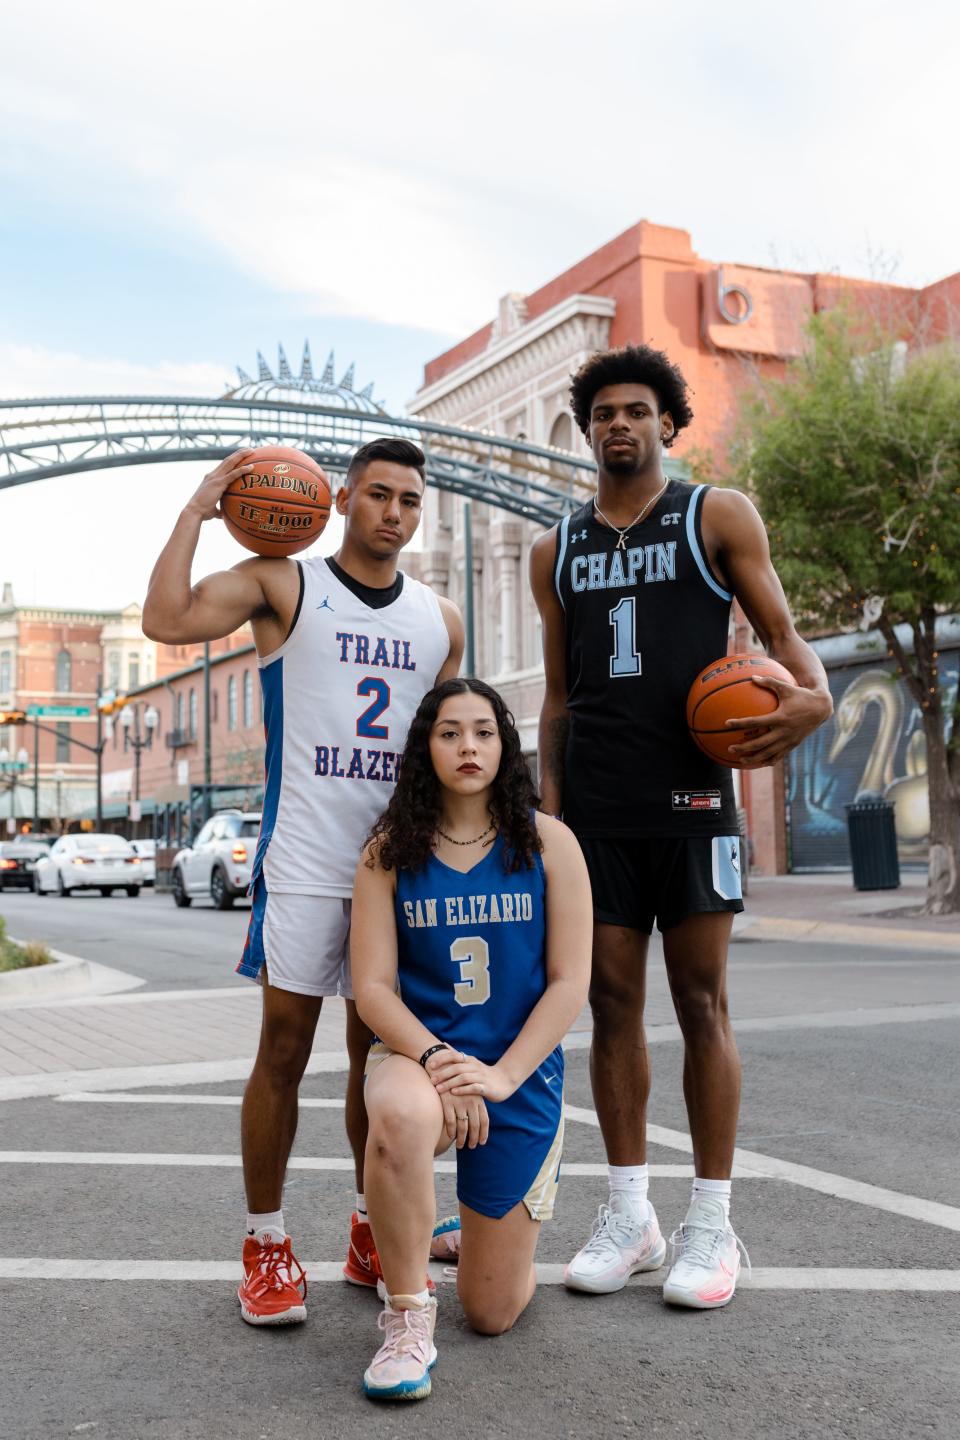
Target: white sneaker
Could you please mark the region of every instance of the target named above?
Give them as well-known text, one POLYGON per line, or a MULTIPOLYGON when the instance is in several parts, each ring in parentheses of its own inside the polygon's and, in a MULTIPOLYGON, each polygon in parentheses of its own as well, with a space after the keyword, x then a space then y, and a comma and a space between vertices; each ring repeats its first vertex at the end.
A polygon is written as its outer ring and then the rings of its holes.
POLYGON ((437 1311, 437 1302, 432 1296, 425 1307, 414 1309, 393 1309, 387 1302, 377 1321, 384 1334, 384 1341, 364 1374, 363 1387, 368 1397, 379 1400, 420 1400, 431 1393, 431 1371, 437 1360, 437 1351, 433 1340, 437 1311))
POLYGON ((670 1237, 672 1265, 663 1288, 663 1298, 667 1303, 697 1309, 720 1308, 728 1304, 733 1297, 740 1270, 741 1251, 749 1274, 750 1262, 746 1249, 729 1224, 722 1204, 704 1195, 692 1201, 683 1224, 670 1237))
POLYGON ((663 1264, 666 1253, 666 1243, 663 1239, 653 1207, 647 1202, 645 1219, 639 1220, 631 1204, 620 1193, 613 1193, 609 1205, 600 1205, 592 1236, 567 1266, 564 1273, 564 1283, 568 1288, 589 1293, 612 1293, 623 1288, 632 1274, 655 1270, 663 1264))

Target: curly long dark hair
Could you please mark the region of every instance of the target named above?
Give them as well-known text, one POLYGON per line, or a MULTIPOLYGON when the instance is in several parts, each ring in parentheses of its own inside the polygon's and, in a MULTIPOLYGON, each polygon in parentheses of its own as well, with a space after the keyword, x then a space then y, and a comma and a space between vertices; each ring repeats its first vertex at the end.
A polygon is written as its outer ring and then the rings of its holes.
POLYGON ((429 738, 442 703, 451 696, 472 693, 486 699, 492 708, 502 744, 501 762, 491 789, 490 805, 493 821, 504 841, 504 864, 508 873, 532 868, 535 854, 542 849, 534 815, 538 800, 513 717, 498 692, 484 682, 471 676, 446 680, 424 696, 411 724, 396 788, 387 807, 374 826, 369 837, 376 858, 367 860, 371 867, 378 862, 384 869, 422 869, 433 853, 436 831, 442 819, 442 790, 430 757, 429 738))

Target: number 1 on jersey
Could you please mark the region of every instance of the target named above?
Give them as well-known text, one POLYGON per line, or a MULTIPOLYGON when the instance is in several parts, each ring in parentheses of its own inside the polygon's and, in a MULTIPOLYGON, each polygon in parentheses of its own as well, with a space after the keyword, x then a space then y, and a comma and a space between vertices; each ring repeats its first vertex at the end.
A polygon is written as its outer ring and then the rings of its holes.
POLYGON ((636 597, 622 599, 609 613, 609 620, 614 629, 614 647, 609 671, 611 678, 641 675, 641 657, 636 645, 636 597))

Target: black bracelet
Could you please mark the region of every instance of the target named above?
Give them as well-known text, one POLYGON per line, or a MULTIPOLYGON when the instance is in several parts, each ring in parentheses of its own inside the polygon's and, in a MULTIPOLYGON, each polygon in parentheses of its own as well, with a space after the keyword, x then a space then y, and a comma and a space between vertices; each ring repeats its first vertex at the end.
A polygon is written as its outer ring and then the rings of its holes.
POLYGON ((426 1068, 426 1063, 431 1056, 440 1051, 450 1047, 442 1042, 427 1049, 421 1056, 419 1060, 420 1065, 426 1068))

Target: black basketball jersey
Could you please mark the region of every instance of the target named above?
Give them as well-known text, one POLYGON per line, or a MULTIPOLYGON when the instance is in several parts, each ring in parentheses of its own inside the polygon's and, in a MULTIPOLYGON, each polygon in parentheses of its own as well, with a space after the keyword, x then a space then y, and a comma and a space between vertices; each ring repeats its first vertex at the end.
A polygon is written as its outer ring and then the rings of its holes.
POLYGON ((651 512, 618 545, 618 533, 596 519, 591 500, 558 526, 555 584, 565 614, 567 695, 570 724, 565 763, 563 818, 579 836, 594 837, 714 835, 737 833, 732 773, 701 753, 689 736, 685 714, 687 692, 700 671, 727 652, 731 596, 711 572, 701 537, 701 509, 706 487, 672 480, 651 512))

